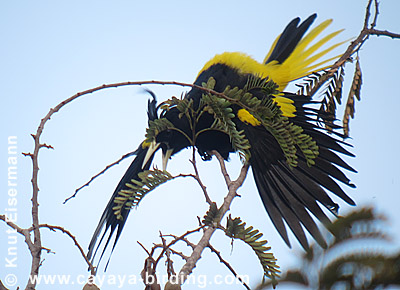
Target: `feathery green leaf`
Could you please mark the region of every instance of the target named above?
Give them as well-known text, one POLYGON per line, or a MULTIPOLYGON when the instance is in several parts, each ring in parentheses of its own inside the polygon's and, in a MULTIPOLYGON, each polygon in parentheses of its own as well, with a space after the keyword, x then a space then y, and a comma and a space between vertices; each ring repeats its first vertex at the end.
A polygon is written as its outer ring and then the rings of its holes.
POLYGON ((272 284, 275 285, 277 284, 276 279, 279 278, 279 274, 280 272, 279 267, 276 263, 276 259, 272 253, 268 252, 271 248, 266 246, 267 242, 266 240, 259 240, 263 235, 257 229, 253 229, 251 226, 246 228, 246 223, 242 222, 241 218, 236 218, 232 219, 230 215, 227 219, 227 223, 225 233, 229 237, 235 239, 239 239, 243 241, 251 247, 259 259, 264 271, 264 278, 266 277, 272 280, 272 284))
POLYGON ((131 183, 127 183, 126 185, 129 189, 122 190, 118 192, 118 196, 114 200, 115 207, 113 207, 114 213, 118 219, 122 219, 121 210, 126 207, 131 208, 137 206, 142 199, 143 199, 145 195, 160 185, 175 178, 172 175, 166 171, 160 170, 156 168, 153 170, 147 170, 142 172, 138 174, 140 181, 133 179, 132 178, 131 183))

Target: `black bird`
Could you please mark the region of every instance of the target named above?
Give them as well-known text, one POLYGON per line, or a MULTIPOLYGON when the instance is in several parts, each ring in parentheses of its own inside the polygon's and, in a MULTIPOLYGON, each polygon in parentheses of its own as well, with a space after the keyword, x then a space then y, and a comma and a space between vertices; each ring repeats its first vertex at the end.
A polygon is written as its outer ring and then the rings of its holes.
MULTIPOLYGON (((301 23, 299 18, 292 20, 277 38, 263 62, 258 62, 246 54, 235 52, 226 52, 216 56, 207 62, 193 84, 201 86, 212 78, 215 80, 214 92, 224 92, 226 87, 244 89, 252 78, 266 84, 271 80, 277 85, 272 93, 262 88, 252 88, 249 92, 264 103, 269 102, 278 108, 279 116, 288 120, 291 124, 302 128, 302 134, 309 137, 311 143, 317 151, 311 159, 301 149, 299 144, 295 144, 295 163, 288 162, 287 155, 276 135, 263 124, 259 118, 238 104, 230 104, 234 125, 238 131, 242 131, 249 144, 249 161, 257 188, 264 206, 274 225, 288 246, 290 246, 285 224, 289 227, 304 248, 308 249, 308 242, 304 232, 303 226, 323 248, 326 244, 310 213, 326 226, 331 222, 320 207, 319 203, 335 213, 339 206, 326 194, 329 191, 353 206, 355 202, 342 190, 337 181, 354 187, 340 168, 354 172, 356 171, 340 158, 337 153, 354 156, 344 148, 339 133, 327 134, 323 123, 331 117, 326 115, 318 123, 318 115, 311 97, 284 92, 288 83, 317 71, 324 69, 324 65, 335 58, 316 62, 341 43, 337 43, 318 53, 318 49, 342 31, 337 31, 326 36, 314 44, 309 45, 333 21, 327 20, 306 34, 316 17, 315 13, 301 23)), ((227 160, 230 153, 237 151, 230 135, 220 130, 208 130, 215 123, 215 116, 207 112, 203 113, 196 124, 196 128, 191 127, 189 119, 175 105, 163 110, 159 117, 155 97, 148 105, 149 124, 157 119, 167 119, 176 129, 167 129, 159 131, 151 142, 147 141, 142 142, 136 152, 136 157, 117 186, 103 213, 89 246, 88 258, 93 260, 99 248, 103 243, 103 249, 99 262, 116 229, 112 252, 120 235, 129 213, 129 208, 122 207, 119 218, 114 212, 114 200, 132 179, 138 180, 138 174, 150 168, 155 152, 162 148, 164 167, 170 157, 185 148, 195 146, 199 154, 206 160, 210 159, 209 151, 216 150, 227 160), (198 134, 195 140, 187 137, 194 134, 198 134), (108 232, 107 241, 103 241, 108 232), (101 240, 96 241, 101 233, 101 240)), ((202 99, 205 92, 198 88, 193 88, 186 95, 184 100, 190 101, 194 112, 203 106, 202 99)))

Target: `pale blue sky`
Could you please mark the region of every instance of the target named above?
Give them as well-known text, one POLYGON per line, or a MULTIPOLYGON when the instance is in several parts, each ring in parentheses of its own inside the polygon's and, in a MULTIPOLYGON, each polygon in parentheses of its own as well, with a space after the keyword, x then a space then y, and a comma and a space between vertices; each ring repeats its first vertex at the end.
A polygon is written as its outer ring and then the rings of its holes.
MULTIPOLYGON (((328 18, 335 19, 328 31, 346 28, 339 38, 344 40, 358 35, 364 19, 366 1, 200 1, 117 1, 0 1, 0 72, 1 104, 0 181, 2 193, 0 197, 0 214, 7 209, 7 136, 18 136, 18 152, 32 151, 33 143, 30 134, 35 132, 40 121, 50 109, 73 94, 105 83, 146 80, 172 80, 191 83, 205 62, 215 54, 225 51, 243 51, 262 61, 274 39, 291 19, 298 16, 304 19, 314 12, 318 13, 317 24, 328 18)), ((122 163, 97 180, 66 205, 61 203, 93 175, 124 154, 135 149, 144 136, 147 119, 145 111, 148 96, 135 86, 108 90, 86 96, 66 106, 47 123, 41 141, 54 146, 54 151, 42 150, 40 156, 40 222, 63 226, 74 234, 85 249, 113 190, 131 160, 122 163)), ((400 97, 397 91, 400 41, 382 37, 371 37, 360 53, 363 76, 362 102, 356 104, 356 119, 351 121, 351 134, 356 158, 347 160, 360 172, 348 174, 358 189, 345 189, 359 206, 374 205, 379 212, 387 215, 395 244, 400 245, 400 199, 399 138, 397 125, 400 97)), ((158 240, 158 232, 179 234, 197 225, 197 216, 203 216, 207 207, 198 185, 190 180, 179 180, 164 186, 146 197, 138 209, 132 212, 112 258, 107 274, 133 274, 139 276, 146 255, 135 241, 139 241, 148 248, 158 240)), ((240 192, 242 196, 234 201, 231 213, 263 232, 283 269, 295 264, 294 254, 300 250, 292 235, 293 250, 288 249, 271 224, 260 202, 251 174, 240 192)), ((43 245, 57 254, 43 254, 44 261, 40 274, 87 274, 87 267, 71 240, 64 235, 42 229, 43 245)), ((257 259, 247 247, 236 241, 231 255, 230 239, 218 232, 211 241, 239 273, 251 275, 250 285, 254 286, 262 278, 262 270, 257 259)), ((18 225, 30 227, 31 160, 18 155, 18 225)), ((220 204, 226 191, 216 163, 200 164, 201 174, 212 198, 220 204)), ((400 32, 399 1, 382 0, 377 28, 400 32)), ((19 236, 17 269, 6 269, 3 262, 0 266, 1 280, 9 272, 18 275, 20 287, 25 287, 30 267, 30 257, 23 239, 19 236)), ((198 275, 230 274, 207 249, 193 274, 198 275)), ((188 152, 177 155, 168 165, 172 174, 181 171, 191 172, 188 152)), ((156 93, 160 101, 182 93, 182 87, 147 86, 156 93)), ((7 256, 7 227, 0 222, 0 257, 7 256)), ((238 173, 240 163, 233 155, 229 167, 233 177, 238 173)), ((211 289, 244 289, 240 286, 213 285, 211 289)), ((348 87, 353 71, 353 66, 348 64, 346 74, 348 87)), ((175 257, 175 271, 179 270, 183 262, 175 257)), ((353 209, 341 203, 341 214, 353 209)), ((81 289, 82 286, 70 285, 61 289, 81 289)), ((38 289, 54 289, 54 286, 41 285, 38 289)), ((191 284, 184 289, 198 289, 191 284)), ((102 289, 116 289, 110 285, 102 289)), ((143 288, 139 280, 137 288, 143 288)))

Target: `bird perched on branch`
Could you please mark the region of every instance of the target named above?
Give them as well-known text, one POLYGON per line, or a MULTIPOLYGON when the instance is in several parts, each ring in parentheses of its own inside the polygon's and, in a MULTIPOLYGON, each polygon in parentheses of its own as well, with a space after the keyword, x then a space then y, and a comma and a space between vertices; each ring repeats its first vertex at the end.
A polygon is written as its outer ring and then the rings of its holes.
POLYGON ((342 43, 337 43, 321 51, 321 47, 342 31, 336 31, 315 41, 332 21, 323 22, 306 34, 316 17, 316 13, 301 23, 299 18, 292 20, 277 38, 261 64, 246 54, 235 52, 227 52, 217 55, 205 64, 195 80, 195 86, 181 99, 173 98, 163 103, 160 114, 154 97, 148 106, 149 127, 145 139, 136 151, 136 157, 117 186, 103 214, 90 242, 88 256, 92 261, 101 245, 103 249, 99 261, 113 236, 113 251, 126 221, 130 207, 140 202, 141 187, 147 180, 140 175, 150 168, 155 152, 161 148, 164 168, 170 157, 185 148, 194 146, 205 161, 211 159, 211 151, 216 149, 226 160, 232 152, 238 152, 243 161, 250 164, 258 191, 265 208, 274 225, 285 242, 290 247, 286 226, 290 229, 303 247, 309 248, 304 228, 323 248, 326 244, 311 214, 327 226, 331 222, 319 205, 325 207, 335 214, 339 206, 328 196, 328 191, 354 206, 354 201, 344 192, 337 182, 353 187, 341 168, 355 172, 337 153, 353 156, 344 146, 340 133, 335 132, 334 117, 318 111, 314 105, 319 103, 306 96, 284 92, 288 83, 325 68, 334 58, 322 60, 327 54, 342 43), (327 134, 326 121, 334 133, 327 134))

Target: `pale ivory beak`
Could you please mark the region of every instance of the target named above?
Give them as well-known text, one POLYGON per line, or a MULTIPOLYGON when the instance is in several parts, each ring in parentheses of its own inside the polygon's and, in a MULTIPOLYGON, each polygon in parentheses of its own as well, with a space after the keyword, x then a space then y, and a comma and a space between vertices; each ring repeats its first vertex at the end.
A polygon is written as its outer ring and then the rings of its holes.
POLYGON ((144 168, 147 163, 153 155, 156 150, 157 150, 160 145, 160 143, 156 143, 156 141, 152 141, 154 142, 151 142, 149 147, 148 148, 146 155, 142 164, 142 168, 144 168))
POLYGON ((173 149, 168 149, 164 155, 163 153, 162 160, 163 171, 166 171, 168 161, 171 156, 171 155, 173 151, 173 149))

